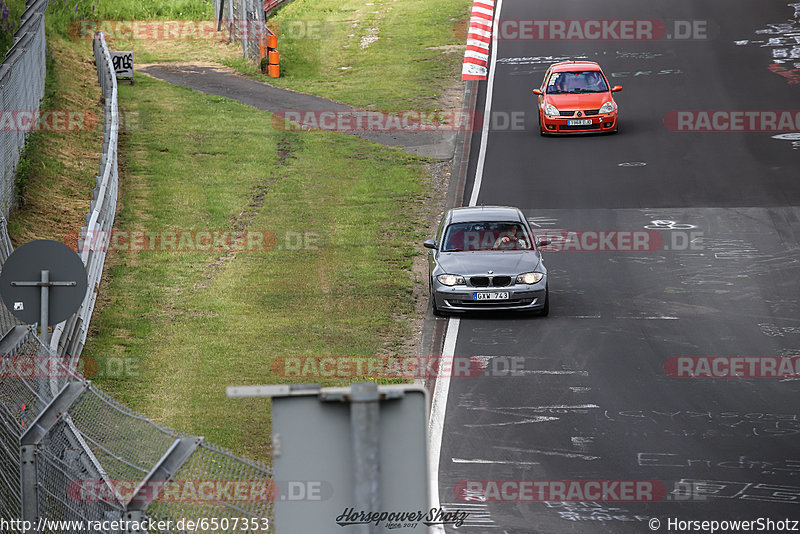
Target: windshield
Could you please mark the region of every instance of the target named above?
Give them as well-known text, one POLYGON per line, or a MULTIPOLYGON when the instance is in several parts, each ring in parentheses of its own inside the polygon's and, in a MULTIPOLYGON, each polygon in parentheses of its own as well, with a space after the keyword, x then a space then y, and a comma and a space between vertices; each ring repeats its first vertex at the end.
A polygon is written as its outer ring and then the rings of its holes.
POLYGON ((445 232, 442 252, 478 251, 532 250, 532 243, 528 233, 522 224, 515 222, 470 222, 468 223, 455 223, 448 226, 445 232))
POLYGON ((599 71, 578 71, 574 72, 558 72, 552 73, 548 82, 547 89, 547 94, 564 94, 604 92, 608 91, 608 87, 602 75, 599 71))

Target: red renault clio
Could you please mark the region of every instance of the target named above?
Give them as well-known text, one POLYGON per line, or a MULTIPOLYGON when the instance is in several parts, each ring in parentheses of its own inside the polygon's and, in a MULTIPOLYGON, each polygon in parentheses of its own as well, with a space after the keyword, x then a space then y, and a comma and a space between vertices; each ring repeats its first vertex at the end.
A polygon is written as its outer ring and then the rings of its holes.
POLYGON ((538 97, 540 133, 544 135, 551 134, 608 132, 618 132, 618 108, 612 94, 623 89, 619 85, 611 87, 597 62, 585 61, 568 61, 553 64, 548 68, 541 87, 533 90, 538 97))

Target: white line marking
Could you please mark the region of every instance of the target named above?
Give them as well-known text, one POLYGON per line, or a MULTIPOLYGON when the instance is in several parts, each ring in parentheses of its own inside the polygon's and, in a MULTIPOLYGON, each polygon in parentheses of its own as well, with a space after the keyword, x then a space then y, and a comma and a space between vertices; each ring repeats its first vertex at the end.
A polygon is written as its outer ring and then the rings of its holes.
MULTIPOLYGON (((430 447, 429 456, 431 506, 439 509, 439 482, 438 475, 448 392, 450 380, 448 375, 441 366, 452 363, 460 320, 456 318, 449 318, 440 365, 440 371, 436 382, 430 417, 429 432, 430 447)), ((495 75, 498 43, 497 37, 498 27, 501 16, 502 0, 498 0, 495 7, 492 38, 493 44, 489 68, 491 70, 488 82, 485 118, 489 116, 495 75)), ((482 176, 482 168, 485 157, 485 147, 488 134, 489 121, 485 121, 482 131, 481 144, 478 167, 478 171, 482 176)), ((430 530, 432 534, 444 534, 445 530, 442 525, 434 525, 430 530)), ((480 188, 480 180, 477 175, 472 194, 475 198, 480 188)), ((471 200, 470 205, 476 205, 471 200)))
MULTIPOLYGON (((496 5, 492 40, 495 46, 492 47, 491 59, 489 67, 491 72, 488 81, 485 108, 483 117, 491 117, 491 110, 498 50, 497 42, 498 25, 501 18, 502 0, 498 0, 496 5)), ((483 169, 485 162, 486 150, 488 139, 489 129, 491 121, 485 119, 482 127, 480 147, 475 177, 472 192, 470 197, 469 206, 476 206, 482 182, 483 169)))
POLYGON ((517 425, 525 424, 530 423, 538 423, 559 420, 559 417, 541 416, 536 416, 532 418, 527 418, 523 420, 517 421, 497 423, 473 424, 466 424, 463 426, 472 428, 483 427, 495 427, 517 425))
MULTIPOLYGON (((430 482, 430 499, 432 508, 439 508, 439 486, 438 473, 441 451, 447 400, 450 382, 450 376, 445 369, 451 369, 453 360, 457 336, 460 322, 460 318, 449 318, 442 354, 439 364, 439 370, 434 390, 428 431, 430 443, 429 456, 430 482)), ((432 534, 444 534, 445 530, 442 525, 434 525, 431 529, 432 534)))
POLYGON ((600 459, 600 456, 595 456, 570 452, 564 452, 553 450, 527 449, 522 449, 510 447, 494 447, 499 449, 512 451, 546 455, 553 456, 561 456, 569 458, 583 459, 589 461, 600 459))
MULTIPOLYGON (((498 407, 492 408, 499 410, 535 410, 558 409, 578 409, 599 408, 599 406, 594 404, 579 404, 577 405, 556 405, 534 406, 512 407, 498 407)), ((475 407, 469 409, 481 410, 485 410, 486 408, 475 407)))
POLYGON ((498 460, 476 459, 471 459, 451 458, 453 463, 472 464, 498 464, 521 465, 540 465, 540 462, 526 461, 512 461, 498 460))
POLYGON ((643 317, 629 316, 619 316, 614 318, 620 320, 625 320, 629 319, 634 320, 678 320, 678 317, 670 316, 647 316, 643 317))

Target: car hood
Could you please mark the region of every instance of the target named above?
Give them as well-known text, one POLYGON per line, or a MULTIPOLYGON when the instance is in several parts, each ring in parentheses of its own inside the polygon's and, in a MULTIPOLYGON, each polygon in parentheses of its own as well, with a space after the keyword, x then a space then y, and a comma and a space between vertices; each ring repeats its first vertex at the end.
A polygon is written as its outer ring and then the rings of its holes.
POLYGON ((503 251, 475 252, 465 251, 463 252, 446 252, 440 253, 437 259, 440 266, 446 273, 462 275, 487 274, 490 269, 496 274, 515 275, 532 271, 538 266, 542 258, 538 251, 503 251))
POLYGON ((594 109, 599 109, 603 104, 611 99, 609 91, 601 93, 564 94, 546 95, 546 102, 553 105, 560 110, 571 110, 594 109))

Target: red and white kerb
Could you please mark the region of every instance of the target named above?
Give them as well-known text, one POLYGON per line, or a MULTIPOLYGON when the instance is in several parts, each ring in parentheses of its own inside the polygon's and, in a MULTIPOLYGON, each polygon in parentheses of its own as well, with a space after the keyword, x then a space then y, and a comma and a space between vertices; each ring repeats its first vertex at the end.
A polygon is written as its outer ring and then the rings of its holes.
POLYGON ((468 33, 467 45, 462 72, 462 80, 485 80, 487 76, 487 69, 489 58, 489 49, 491 40, 494 5, 494 0, 475 0, 473 4, 468 33))

